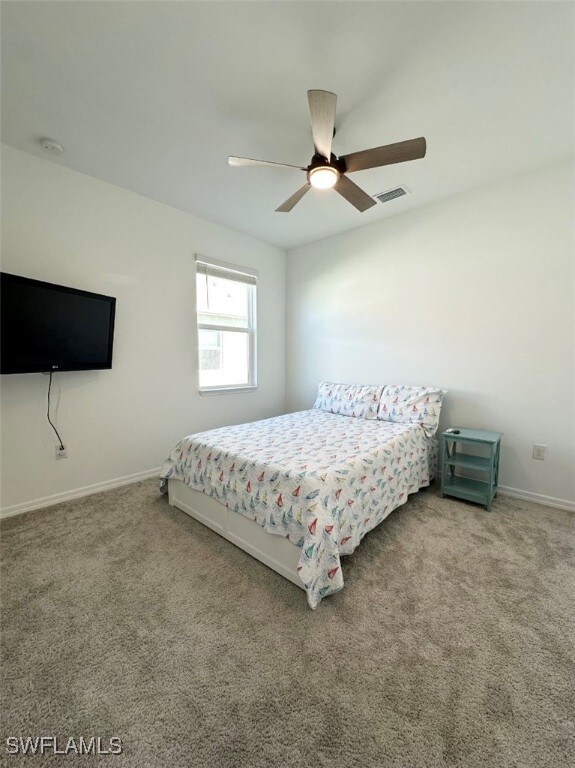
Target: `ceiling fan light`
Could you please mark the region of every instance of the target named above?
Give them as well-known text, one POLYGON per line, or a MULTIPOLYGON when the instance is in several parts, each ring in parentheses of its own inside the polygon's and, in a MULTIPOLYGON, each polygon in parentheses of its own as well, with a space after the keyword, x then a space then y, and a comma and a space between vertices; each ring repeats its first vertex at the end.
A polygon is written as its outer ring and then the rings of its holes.
POLYGON ((317 189, 328 189, 334 187, 338 180, 340 175, 336 168, 329 166, 319 166, 311 169, 308 173, 308 179, 310 184, 317 189))

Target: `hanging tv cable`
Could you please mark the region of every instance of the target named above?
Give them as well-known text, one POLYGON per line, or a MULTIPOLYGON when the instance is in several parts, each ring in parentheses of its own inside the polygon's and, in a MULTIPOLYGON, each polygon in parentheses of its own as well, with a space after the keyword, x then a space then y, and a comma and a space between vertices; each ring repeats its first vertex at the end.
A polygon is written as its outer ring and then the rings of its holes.
POLYGON ((60 450, 65 451, 65 446, 56 427, 52 421, 50 415, 51 393, 53 371, 48 372, 43 374, 49 376, 49 382, 47 396, 47 419, 50 425, 54 431, 58 439, 60 445, 59 446, 60 450))

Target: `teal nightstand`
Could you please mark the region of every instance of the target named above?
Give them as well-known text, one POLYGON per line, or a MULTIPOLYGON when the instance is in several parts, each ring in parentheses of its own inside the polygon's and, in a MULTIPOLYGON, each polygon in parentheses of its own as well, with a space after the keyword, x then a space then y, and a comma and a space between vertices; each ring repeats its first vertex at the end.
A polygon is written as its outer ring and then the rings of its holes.
POLYGON ((442 463, 440 496, 453 496, 485 505, 486 509, 490 511, 492 500, 497 495, 500 449, 502 433, 490 431, 460 428, 458 434, 445 430, 441 436, 441 453, 442 463), (481 455, 474 455, 462 452, 465 446, 479 448, 481 455), (468 469, 482 475, 482 479, 465 476, 468 469), (455 473, 457 467, 459 474, 455 473))

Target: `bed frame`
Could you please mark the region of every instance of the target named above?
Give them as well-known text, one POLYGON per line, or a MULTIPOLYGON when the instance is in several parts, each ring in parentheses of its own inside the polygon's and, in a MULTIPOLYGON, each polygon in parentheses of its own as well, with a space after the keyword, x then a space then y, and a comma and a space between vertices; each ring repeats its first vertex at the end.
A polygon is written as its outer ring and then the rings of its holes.
POLYGON ((179 479, 169 478, 168 483, 169 503, 228 540, 302 589, 305 589, 296 569, 301 552, 298 547, 282 536, 267 533, 259 524, 229 509, 204 493, 193 489, 179 479))

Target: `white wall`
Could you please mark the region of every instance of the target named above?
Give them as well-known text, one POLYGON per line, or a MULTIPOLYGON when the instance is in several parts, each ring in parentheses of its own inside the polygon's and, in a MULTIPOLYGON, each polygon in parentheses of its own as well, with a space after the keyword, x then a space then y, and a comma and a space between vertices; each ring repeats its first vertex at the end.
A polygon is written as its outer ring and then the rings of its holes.
POLYGON ((462 425, 504 431, 500 484, 506 486, 571 502, 575 501, 574 267, 573 230, 574 194, 572 167, 565 162, 499 184, 457 196, 370 226, 288 252, 288 408, 310 408, 318 380, 440 385, 449 390, 440 427, 462 425), (546 462, 534 461, 531 456, 533 443, 548 444, 546 462))
MULTIPOLYGON (((284 256, 281 250, 129 192, 7 147, 3 147, 3 195, 2 270, 118 296, 113 370, 57 375, 54 390, 58 425, 69 448, 68 460, 55 461, 55 438, 45 419, 46 377, 36 374, 2 377, 2 507, 7 508, 152 469, 184 433, 273 415, 285 411, 284 256), (202 397, 197 394, 193 262, 195 252, 259 269, 259 389, 256 393, 202 397)), ((565 163, 457 197, 292 251, 288 259, 288 409, 310 407, 318 379, 439 384, 449 389, 441 427, 457 423, 504 431, 503 485, 564 500, 575 500, 575 338, 573 231, 573 176, 565 163), (548 444, 547 460, 541 463, 530 458, 534 441, 548 444)))
POLYGON ((47 377, 37 374, 2 376, 2 507, 27 506, 32 501, 156 468, 182 435, 212 427, 271 416, 285 411, 285 254, 280 249, 84 175, 5 146, 3 150, 3 197, 2 270, 117 297, 113 369, 109 371, 60 373, 55 378, 54 392, 58 427, 70 453, 67 460, 55 460, 55 437, 45 418, 47 377), (203 397, 198 395, 195 332, 194 253, 258 269, 258 336, 259 386, 257 392, 203 397))

